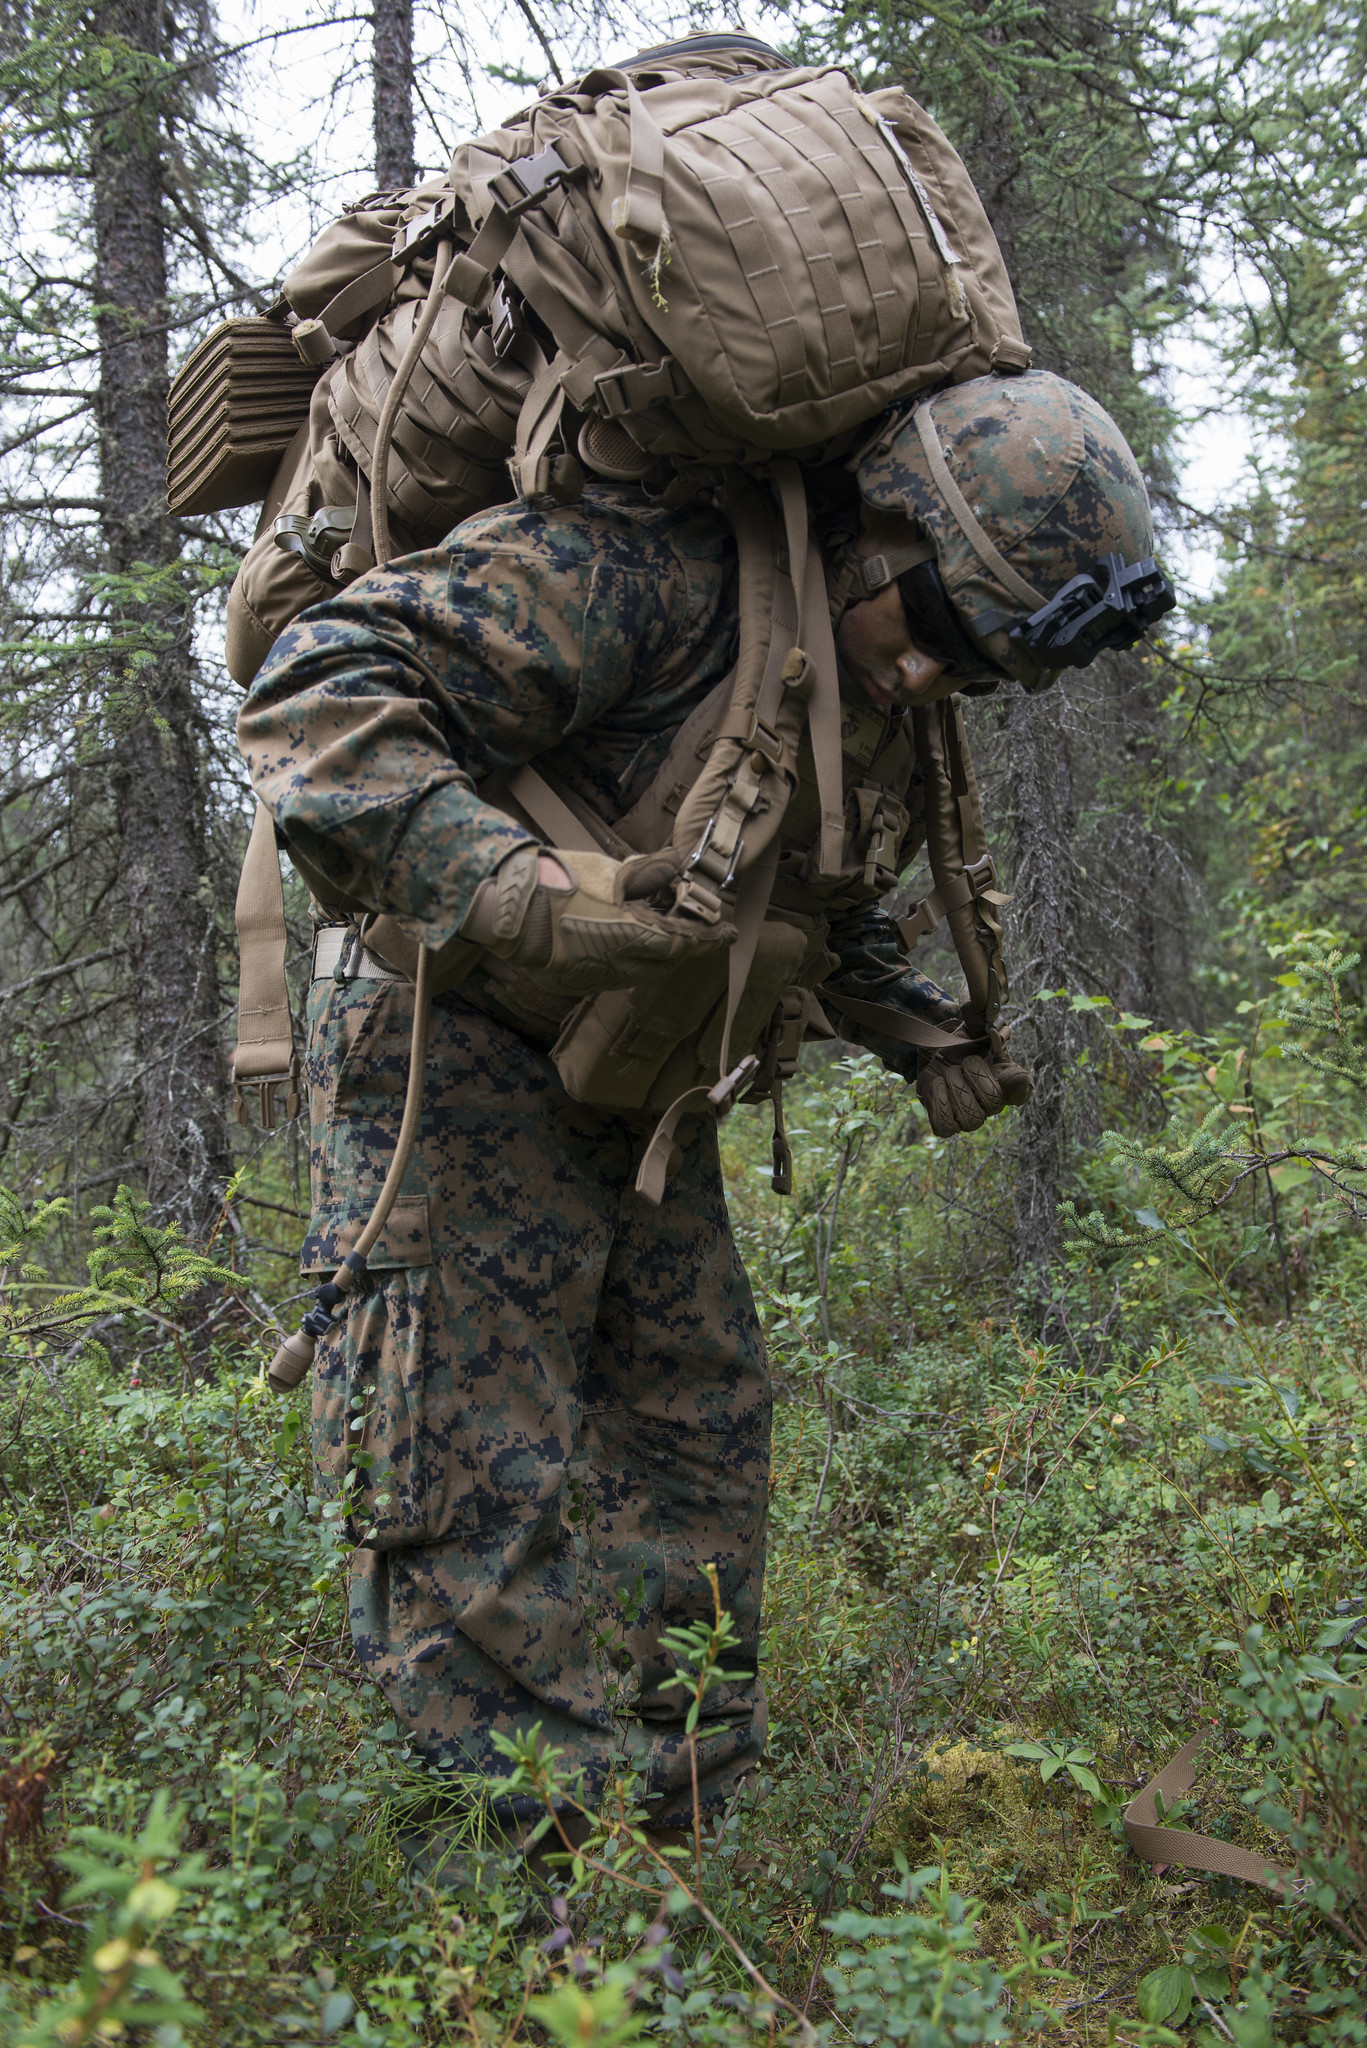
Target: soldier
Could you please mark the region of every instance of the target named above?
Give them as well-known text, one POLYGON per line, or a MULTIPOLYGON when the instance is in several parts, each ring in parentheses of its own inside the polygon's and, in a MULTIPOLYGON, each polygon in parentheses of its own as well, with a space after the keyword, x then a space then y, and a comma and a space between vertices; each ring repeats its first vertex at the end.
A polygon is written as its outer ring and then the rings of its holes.
MULTIPOLYGON (((322 906, 308 1013, 313 1212, 303 1269, 330 1272, 367 1216, 395 1145, 413 1017, 413 985, 368 951, 331 903, 385 913, 434 949, 463 934, 487 948, 476 971, 434 1001, 420 1137, 399 1208, 368 1262, 373 1284, 319 1347, 314 1384, 316 1456, 335 1485, 359 1445, 351 1614, 356 1649, 429 1764, 487 1780, 495 1821, 514 1829, 534 1817, 498 1789, 508 1770, 490 1736, 539 1724, 594 1797, 629 1754, 662 1830, 691 1820, 689 1754, 660 1632, 711 1611, 700 1567, 713 1564, 743 1643, 737 1679, 711 1696, 698 1747, 703 1812, 722 1810, 763 1753, 766 1705, 756 1664, 765 1545, 770 1400, 763 1339, 729 1228, 712 1116, 684 1118, 666 1198, 653 1208, 633 1188, 654 1117, 590 1109, 568 1096, 548 1055, 561 1019, 586 988, 618 986, 662 959, 713 962, 730 935, 622 896, 613 860, 551 849, 477 792, 486 777, 538 760, 575 802, 611 822, 647 787, 681 723, 729 670, 736 644, 735 554, 725 519, 702 502, 667 510, 633 487, 592 482, 573 507, 507 507, 466 520, 441 547, 368 574, 284 632, 250 693, 238 733, 255 785, 322 906), (614 1729, 564 1510, 576 1483, 596 1502, 597 1567, 606 1586, 631 1589, 624 1640, 640 1679, 629 1727, 614 1729)), ((900 868, 918 845, 914 759, 901 735, 909 708, 1016 677, 1030 687, 1143 629, 1124 579, 1153 548, 1148 502, 1134 459, 1104 411, 1060 378, 982 378, 934 396, 935 460, 916 409, 899 411, 856 470, 864 522, 832 562, 853 781, 886 762, 905 802, 900 868)), ((802 792, 785 823, 789 898, 829 926, 827 987, 947 1028, 961 1021, 956 999, 909 968, 872 883, 853 800, 849 872, 819 895, 801 881, 802 792)), ((929 1102, 937 1129, 974 1128, 1029 1084, 1001 1053, 935 1062, 929 1102)), ((880 1036, 874 1049, 910 1076, 916 1053, 880 1036)))

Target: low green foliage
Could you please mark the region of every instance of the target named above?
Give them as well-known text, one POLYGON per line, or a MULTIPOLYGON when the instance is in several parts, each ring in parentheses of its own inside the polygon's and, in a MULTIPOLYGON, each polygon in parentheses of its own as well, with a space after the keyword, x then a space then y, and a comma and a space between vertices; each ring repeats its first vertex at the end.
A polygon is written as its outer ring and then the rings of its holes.
MULTIPOLYGON (((406 1864, 400 1842, 435 1789, 350 1657, 341 1504, 314 1494, 301 1395, 280 1403, 237 1338, 187 1359, 154 1321, 213 1282, 209 1261, 123 1201, 98 1218, 99 1338, 13 1323, 0 1429, 0 1799, 5 1973, 0 2048, 128 2038, 178 2048, 314 2041, 350 2048, 509 2043, 914 2042, 935 2048, 1033 2036, 1140 2043, 1362 2043, 1366 1792, 1357 1619, 1367 1602, 1367 1321, 1351 1206, 1320 1170, 1278 1218, 1300 1305, 1287 1321, 1264 1172, 1225 1200, 1233 1149, 1203 1193, 1155 1190, 1149 1155, 1181 1153, 1202 1093, 1247 1080, 1267 1145, 1277 1130, 1269 1081, 1285 1045, 1265 1018, 1252 1063, 1214 1045, 1149 1051, 1171 1118, 1165 1138, 1097 1160, 1057 1336, 1041 1343, 966 1281, 935 1218, 946 1171, 993 1174, 993 1133, 949 1153, 926 1135, 907 1092, 862 1057, 818 1066, 795 1099, 806 1173, 788 1208, 760 1195, 763 1129, 737 1118, 726 1132, 736 1217, 766 1318, 778 1395, 764 1664, 773 1714, 765 1776, 725 1820, 662 1852, 644 1835, 638 1785, 625 1772, 601 1804, 595 1833, 559 1839, 548 1813, 579 1796, 533 1729, 507 1746, 516 1781, 545 1803, 549 1883, 473 1815, 441 1887, 406 1864), (1215 1724, 1196 1785, 1160 1815, 1301 1871, 1296 1898, 1140 1862, 1124 1846, 1123 1807, 1194 1729, 1215 1724)), ((1345 1009, 1319 1037, 1290 1149, 1352 1159, 1357 1077, 1328 1055, 1359 1028, 1345 1009)), ((694 1719, 727 1669, 733 1637, 714 1590, 714 1613, 670 1642, 694 1719)), ((571 1500, 577 1552, 603 1619, 595 1641, 627 1707, 612 1587, 597 1585, 594 1519, 571 1500)), ((7 1209, 11 1274, 42 1252, 47 1211, 7 1209)))

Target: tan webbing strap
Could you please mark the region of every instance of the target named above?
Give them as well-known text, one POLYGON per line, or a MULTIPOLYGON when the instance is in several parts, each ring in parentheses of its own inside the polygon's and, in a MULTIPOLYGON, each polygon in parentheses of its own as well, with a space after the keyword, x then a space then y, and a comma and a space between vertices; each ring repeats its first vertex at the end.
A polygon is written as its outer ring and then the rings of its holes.
POLYGON ((719 1075, 724 1078, 730 1073, 731 1035, 737 1012, 754 960, 777 870, 780 848, 776 838, 761 860, 742 870, 731 915, 738 935, 728 954, 728 988, 719 1062, 719 1075))
POLYGON ((285 970, 287 940, 283 890, 273 819, 264 805, 259 802, 239 882, 235 914, 240 953, 238 1042, 232 1063, 238 1119, 247 1122, 244 1083, 258 1083, 262 1126, 272 1129, 276 1087, 286 1083, 286 1117, 291 1119, 299 1113, 298 1060, 294 1050, 291 1012, 285 970))
POLYGON ((1033 613, 1046 602, 1006 561, 989 537, 969 505, 951 474, 935 428, 929 401, 917 407, 914 415, 921 443, 937 487, 964 534, 981 560, 1008 590, 1033 613))
POLYGON ((648 260, 657 261, 668 249, 668 228, 664 206, 664 135, 631 79, 622 73, 626 85, 630 135, 630 155, 625 192, 613 202, 611 224, 615 235, 628 242, 648 260))
POLYGON ((444 288, 445 294, 473 309, 478 309, 481 299, 492 283, 493 274, 510 247, 518 229, 517 218, 496 205, 479 230, 467 251, 456 254, 448 268, 444 288))
POLYGON ((872 556, 857 560, 854 566, 853 583, 862 586, 863 594, 870 596, 899 577, 907 570, 936 557, 934 542, 923 540, 901 548, 887 548, 872 556))
POLYGON ((548 845, 571 851, 598 851, 599 843, 579 818, 530 764, 523 764, 501 779, 508 794, 545 838, 548 845))
POLYGON ((823 986, 820 999, 823 1004, 858 1023, 877 1031, 884 1036, 926 1051, 964 1050, 989 1043, 986 1035, 975 1036, 962 1029, 953 1032, 945 1031, 890 1006, 848 997, 823 986))
POLYGON ((647 262, 657 261, 668 246, 668 228, 664 210, 664 135, 629 72, 605 66, 587 75, 576 90, 586 97, 598 98, 615 91, 625 96, 629 135, 629 159, 624 191, 612 202, 610 224, 615 235, 631 244, 647 262))
POLYGON ((549 491, 551 463, 547 451, 560 423, 566 396, 560 378, 570 366, 570 359, 562 350, 534 379, 527 392, 519 414, 514 450, 509 460, 509 468, 514 485, 522 502, 544 495, 549 491))
POLYGON ((368 312, 384 304, 392 295, 403 277, 402 268, 387 257, 354 279, 329 301, 318 316, 318 323, 333 337, 368 312))
POLYGON ((728 1071, 731 1031, 755 955, 777 869, 780 848, 776 839, 757 863, 742 872, 732 917, 739 933, 728 958, 728 990, 720 1062, 720 1078, 714 1086, 698 1085, 678 1097, 662 1115, 643 1156, 635 1184, 636 1192, 654 1206, 661 1204, 671 1169, 678 1123, 684 1114, 709 1107, 722 1114, 759 1073, 760 1061, 751 1054, 732 1072, 728 1071))
POLYGON ((368 543, 373 541, 372 503, 369 483, 365 471, 357 468, 357 496, 350 538, 333 554, 330 572, 333 580, 344 585, 375 567, 372 547, 368 543))
POLYGON ((635 1191, 653 1206, 659 1207, 663 1199, 672 1163, 677 1125, 684 1114, 692 1110, 701 1111, 708 1099, 709 1089, 705 1084, 687 1090, 671 1104, 659 1121, 643 1156, 635 1183, 635 1191))
POLYGON ((818 871, 821 876, 839 875, 844 863, 844 789, 841 738, 841 710, 837 662, 822 560, 809 535, 806 492, 797 463, 784 458, 772 464, 784 516, 790 571, 799 591, 799 643, 813 665, 814 679, 808 710, 809 731, 815 768, 820 819, 818 871))
POLYGON ((453 261, 449 239, 439 244, 433 258, 433 272, 424 307, 396 369, 378 419, 372 459, 372 491, 371 522, 375 563, 384 567, 392 554, 388 504, 388 467, 394 427, 409 381, 437 321, 453 261))
POLYGON ((1301 1888, 1293 1872, 1278 1868, 1249 1851, 1221 1840, 1158 1824, 1155 1796, 1161 1792, 1166 1806, 1194 1783, 1195 1771, 1192 1760, 1212 1731, 1203 1731, 1184 1744, 1164 1768, 1135 1796, 1124 1810, 1123 1825, 1129 1846, 1148 1862, 1202 1870, 1243 1880, 1285 1894, 1301 1888))
POLYGON ((912 724, 923 781, 927 849, 936 897, 948 919, 954 944, 966 977, 970 1007, 988 1024, 997 1017, 1007 992, 999 909, 1010 899, 997 888, 997 876, 985 842, 976 785, 957 697, 913 710, 912 724))
MULTIPOLYGON (((961 698, 956 694, 948 700, 944 722, 945 751, 954 797, 959 811, 964 863, 969 870, 976 868, 988 854, 984 824, 973 765, 964 723, 961 698)), ((951 906, 946 898, 946 910, 951 906)))

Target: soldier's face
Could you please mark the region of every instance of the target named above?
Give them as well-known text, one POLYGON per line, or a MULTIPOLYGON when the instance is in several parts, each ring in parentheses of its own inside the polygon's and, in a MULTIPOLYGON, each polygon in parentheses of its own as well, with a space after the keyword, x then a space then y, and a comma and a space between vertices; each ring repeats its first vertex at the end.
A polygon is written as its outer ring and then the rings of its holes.
POLYGON ((898 585, 890 581, 869 598, 845 611, 837 631, 837 645, 848 675, 877 705, 924 706, 950 696, 960 684, 943 663, 919 650, 911 639, 898 585))

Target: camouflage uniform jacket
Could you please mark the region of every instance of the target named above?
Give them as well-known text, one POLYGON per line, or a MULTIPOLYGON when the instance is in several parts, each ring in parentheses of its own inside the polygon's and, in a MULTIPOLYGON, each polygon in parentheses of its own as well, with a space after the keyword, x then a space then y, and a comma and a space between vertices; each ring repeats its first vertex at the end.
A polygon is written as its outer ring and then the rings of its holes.
MULTIPOLYGON (((530 835, 475 792, 483 777, 539 758, 610 822, 649 786, 679 726, 732 667, 737 639, 735 546, 721 514, 651 506, 638 491, 592 487, 576 506, 545 513, 506 507, 466 520, 443 545, 373 573, 306 613, 278 639, 242 709, 238 736, 256 788, 296 853, 349 897, 403 919, 413 935, 437 947, 457 933, 481 880, 530 835)), ((890 922, 872 907, 919 844, 919 823, 905 804, 870 873, 871 805, 862 784, 873 756, 888 786, 915 802, 913 754, 897 720, 862 703, 847 712, 848 872, 817 901, 804 876, 805 789, 799 788, 789 812, 799 839, 785 855, 774 901, 829 917, 843 985, 953 1021, 954 1005, 934 985, 907 971, 890 922)))

